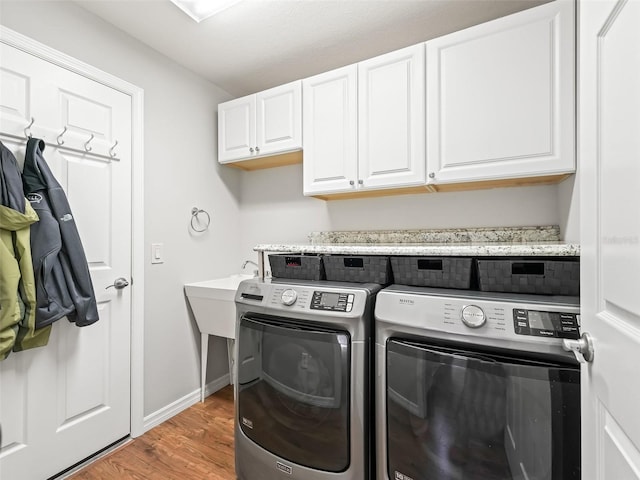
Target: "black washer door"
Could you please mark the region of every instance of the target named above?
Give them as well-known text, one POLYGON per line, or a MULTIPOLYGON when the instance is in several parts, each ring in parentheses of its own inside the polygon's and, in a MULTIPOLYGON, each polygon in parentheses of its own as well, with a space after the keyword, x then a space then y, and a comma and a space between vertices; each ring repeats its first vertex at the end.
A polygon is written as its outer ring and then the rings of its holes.
POLYGON ((579 370, 574 367, 518 358, 500 353, 481 353, 463 348, 425 345, 398 339, 387 341, 387 378, 386 401, 388 475, 390 479, 440 480, 580 480, 580 395, 579 370))
POLYGON ((285 460, 314 469, 340 473, 349 467, 349 426, 351 341, 348 332, 315 327, 308 324, 273 317, 245 315, 241 318, 238 339, 238 421, 244 434, 263 448, 285 460))

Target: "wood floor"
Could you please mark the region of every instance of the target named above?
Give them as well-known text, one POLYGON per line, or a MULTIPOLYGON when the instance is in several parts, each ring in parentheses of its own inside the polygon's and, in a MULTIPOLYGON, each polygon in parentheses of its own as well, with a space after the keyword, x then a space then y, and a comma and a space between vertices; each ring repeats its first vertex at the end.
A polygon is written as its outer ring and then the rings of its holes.
POLYGON ((198 403, 115 451, 89 465, 68 478, 74 480, 103 480, 107 479, 140 480, 235 480, 233 436, 233 388, 229 386, 207 397, 204 403, 198 403))

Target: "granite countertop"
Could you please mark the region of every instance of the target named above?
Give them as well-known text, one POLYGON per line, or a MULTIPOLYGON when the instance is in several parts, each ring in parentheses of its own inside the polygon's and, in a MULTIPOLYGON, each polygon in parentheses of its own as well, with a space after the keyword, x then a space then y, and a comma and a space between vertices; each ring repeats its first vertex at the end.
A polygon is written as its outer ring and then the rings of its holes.
POLYGON ((254 247, 256 252, 326 254, 369 255, 453 256, 579 256, 581 247, 577 244, 561 242, 559 226, 537 226, 535 227, 506 227, 432 230, 372 231, 331 232, 312 232, 309 236, 309 243, 285 244, 260 244, 254 247))

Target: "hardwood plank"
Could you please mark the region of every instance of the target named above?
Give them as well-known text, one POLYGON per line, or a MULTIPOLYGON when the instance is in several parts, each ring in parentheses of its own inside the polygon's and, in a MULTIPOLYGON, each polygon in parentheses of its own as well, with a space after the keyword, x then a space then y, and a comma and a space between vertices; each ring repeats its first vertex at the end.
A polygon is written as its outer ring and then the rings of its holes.
POLYGON ((68 478, 70 480, 101 480, 110 479, 145 480, 235 480, 234 453, 234 407, 232 386, 229 386, 206 398, 205 402, 196 404, 122 447, 88 465, 68 478))

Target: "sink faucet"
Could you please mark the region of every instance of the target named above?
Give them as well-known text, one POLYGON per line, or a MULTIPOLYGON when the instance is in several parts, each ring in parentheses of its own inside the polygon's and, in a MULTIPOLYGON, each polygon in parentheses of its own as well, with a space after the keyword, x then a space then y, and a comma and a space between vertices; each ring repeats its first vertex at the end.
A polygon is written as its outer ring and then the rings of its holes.
POLYGON ((244 270, 246 268, 247 264, 252 264, 257 268, 253 270, 254 276, 258 276, 259 272, 258 268, 258 264, 256 262, 249 260, 245 260, 242 265, 242 270, 244 270))

